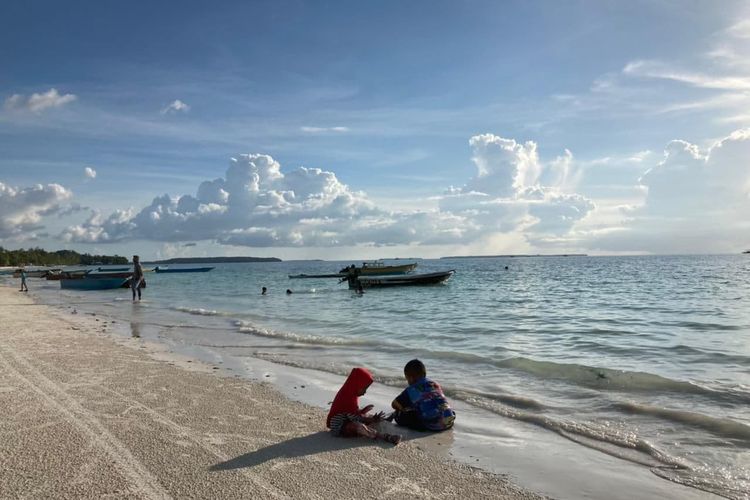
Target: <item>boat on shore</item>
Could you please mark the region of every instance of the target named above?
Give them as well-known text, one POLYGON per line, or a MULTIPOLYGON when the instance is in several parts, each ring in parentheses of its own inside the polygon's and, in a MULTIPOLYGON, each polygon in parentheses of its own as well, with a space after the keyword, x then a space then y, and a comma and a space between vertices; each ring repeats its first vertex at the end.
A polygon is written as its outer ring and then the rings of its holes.
POLYGON ((185 273, 206 272, 210 271, 214 269, 214 267, 204 267, 182 268, 171 268, 165 267, 157 266, 154 268, 154 272, 159 273, 185 273))
MULTIPOLYGON (((25 273, 27 278, 44 278, 51 273, 55 273, 60 271, 60 269, 54 268, 48 268, 26 269, 24 268, 25 273)), ((13 276, 15 278, 21 278, 21 268, 19 268, 14 271, 13 276)))
POLYGON ((449 279, 455 272, 455 270, 428 273, 409 275, 376 276, 372 277, 360 276, 351 276, 346 278, 350 289, 357 289, 360 285, 364 288, 378 288, 400 286, 423 286, 434 285, 442 283, 449 279))
POLYGON ((373 261, 371 262, 363 262, 362 266, 358 266, 352 265, 344 268, 338 273, 343 274, 347 274, 355 272, 362 276, 389 275, 407 274, 413 272, 419 264, 413 263, 397 265, 387 265, 382 261, 373 261))
POLYGON ((114 289, 120 288, 129 281, 127 278, 93 278, 86 276, 79 278, 64 278, 60 279, 61 289, 85 290, 88 291, 114 289))
POLYGON ((47 274, 46 277, 47 280, 56 281, 63 279, 80 279, 92 271, 85 269, 78 269, 76 270, 68 270, 52 271, 47 274))
POLYGON ((129 278, 133 275, 133 271, 115 272, 93 272, 93 271, 86 274, 85 276, 89 278, 101 279, 102 278, 129 278))

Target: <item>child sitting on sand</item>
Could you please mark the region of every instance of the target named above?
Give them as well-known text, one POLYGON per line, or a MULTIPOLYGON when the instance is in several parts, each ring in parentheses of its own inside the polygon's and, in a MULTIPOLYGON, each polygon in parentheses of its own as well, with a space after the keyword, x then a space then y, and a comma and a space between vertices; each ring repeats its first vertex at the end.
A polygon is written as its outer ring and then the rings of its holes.
POLYGON ((381 433, 368 425, 375 424, 382 420, 385 415, 381 412, 370 416, 366 414, 373 409, 372 404, 360 409, 358 405, 358 397, 364 395, 373 381, 372 375, 365 368, 354 368, 337 394, 333 402, 327 418, 326 424, 334 436, 349 437, 366 437, 372 439, 381 439, 397 445, 401 440, 401 436, 381 433))
POLYGON ((455 413, 450 407, 439 385, 426 377, 426 367, 418 358, 408 362, 404 369, 404 374, 409 386, 392 402, 392 406, 395 411, 387 420, 396 419, 396 424, 420 431, 441 431, 449 429, 454 425, 455 413))

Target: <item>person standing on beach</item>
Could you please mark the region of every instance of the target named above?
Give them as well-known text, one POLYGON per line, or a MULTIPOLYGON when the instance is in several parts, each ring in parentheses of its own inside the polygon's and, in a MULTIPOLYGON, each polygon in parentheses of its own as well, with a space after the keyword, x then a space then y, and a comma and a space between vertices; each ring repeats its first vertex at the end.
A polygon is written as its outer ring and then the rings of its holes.
POLYGON ((21 289, 18 291, 27 292, 28 292, 28 289, 26 281, 27 276, 25 270, 21 269, 20 273, 21 281, 21 289))
POLYGON ((131 285, 133 301, 135 302, 136 298, 136 293, 140 302, 141 298, 141 284, 143 280, 144 275, 142 266, 138 255, 133 255, 133 274, 131 278, 131 285))

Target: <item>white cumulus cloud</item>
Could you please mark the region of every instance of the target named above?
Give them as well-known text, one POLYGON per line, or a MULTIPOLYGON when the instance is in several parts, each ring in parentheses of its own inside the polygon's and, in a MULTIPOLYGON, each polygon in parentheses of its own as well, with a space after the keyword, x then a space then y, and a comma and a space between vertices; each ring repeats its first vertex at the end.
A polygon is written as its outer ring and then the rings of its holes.
POLYGON ((647 193, 642 205, 627 208, 628 220, 620 230, 594 240, 590 246, 597 249, 662 253, 699 253, 735 252, 750 245, 750 130, 738 130, 704 150, 696 145, 680 140, 673 140, 666 146, 662 160, 650 168, 641 176, 639 183, 647 193))
POLYGON ((27 98, 20 94, 14 94, 5 99, 4 105, 7 110, 26 110, 35 113, 40 113, 48 109, 61 107, 76 100, 77 96, 73 94, 67 94, 61 95, 56 88, 52 88, 45 93, 35 93, 27 98))
POLYGON ((540 162, 535 142, 522 143, 485 133, 470 139, 478 174, 462 188, 452 188, 437 199, 437 208, 407 211, 396 211, 377 206, 365 194, 341 183, 333 172, 303 166, 286 172, 274 158, 261 154, 244 154, 232 159, 224 177, 201 182, 194 195, 171 196, 166 194, 155 198, 150 205, 138 211, 121 211, 106 217, 96 214, 82 224, 68 228, 62 235, 66 240, 76 242, 110 242, 136 238, 167 242, 211 240, 224 244, 258 247, 342 246, 361 245, 430 245, 463 244, 484 238, 487 234, 527 231, 529 235, 563 235, 594 208, 591 201, 573 191, 577 174, 570 151, 548 163, 540 162))
POLYGON ((574 165, 572 153, 566 151, 564 155, 548 163, 543 163, 538 156, 536 144, 531 140, 523 144, 491 134, 483 134, 472 137, 469 142, 473 152, 472 159, 477 168, 477 173, 463 188, 450 188, 438 202, 442 211, 466 217, 482 232, 508 232, 519 230, 530 236, 546 233, 558 235, 568 232, 576 222, 582 219, 595 208, 592 201, 573 191, 579 174, 574 165))
POLYGON ((24 188, 13 187, 0 182, 0 238, 6 238, 21 235, 25 232, 39 229, 42 217, 54 214, 63 210, 60 204, 71 198, 72 194, 69 190, 58 184, 37 185, 24 188))
POLYGON ((184 102, 178 99, 176 99, 161 110, 161 114, 167 114, 180 113, 180 112, 184 113, 190 111, 190 106, 184 102))
POLYGON ((89 179, 93 179, 96 178, 97 174, 96 170, 91 167, 85 167, 84 172, 85 177, 89 179))

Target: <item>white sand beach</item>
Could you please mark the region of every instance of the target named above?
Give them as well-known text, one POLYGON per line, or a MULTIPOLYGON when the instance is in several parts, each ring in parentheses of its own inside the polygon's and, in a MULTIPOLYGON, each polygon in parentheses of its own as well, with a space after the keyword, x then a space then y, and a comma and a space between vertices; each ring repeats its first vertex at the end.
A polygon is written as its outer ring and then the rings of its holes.
POLYGON ((191 371, 148 355, 142 345, 129 348, 117 343, 106 331, 112 327, 96 317, 66 316, 46 306, 34 304, 32 300, 9 287, 0 287, 0 429, 2 436, 0 498, 385 498, 406 496, 428 498, 540 498, 501 477, 440 458, 407 441, 396 447, 357 439, 335 439, 324 430, 324 410, 288 400, 269 385, 229 377, 199 363, 191 371))

